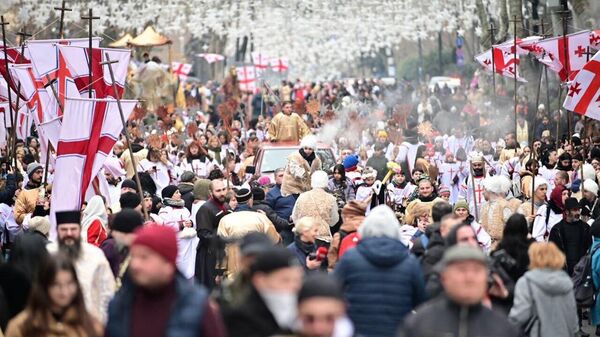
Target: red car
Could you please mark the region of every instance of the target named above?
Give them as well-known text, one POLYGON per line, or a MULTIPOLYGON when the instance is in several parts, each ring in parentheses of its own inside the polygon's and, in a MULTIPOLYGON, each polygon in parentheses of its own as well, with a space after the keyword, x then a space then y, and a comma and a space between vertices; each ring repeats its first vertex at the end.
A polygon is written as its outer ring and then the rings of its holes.
MULTIPOLYGON (((299 151, 300 147, 298 144, 272 143, 265 144, 259 149, 254 161, 255 172, 259 173, 261 176, 268 175, 274 182, 273 175, 274 171, 278 168, 284 168, 287 164, 287 159, 290 154, 296 151, 299 151)), ((336 163, 335 156, 330 146, 325 144, 319 143, 317 146, 316 154, 322 160, 322 169, 330 174, 336 163)))

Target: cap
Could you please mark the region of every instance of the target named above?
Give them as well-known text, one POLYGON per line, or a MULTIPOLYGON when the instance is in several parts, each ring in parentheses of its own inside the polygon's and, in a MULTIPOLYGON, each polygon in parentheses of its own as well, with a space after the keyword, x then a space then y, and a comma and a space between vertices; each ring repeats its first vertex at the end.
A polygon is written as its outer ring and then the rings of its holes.
POLYGON ((255 261, 251 266, 250 270, 252 275, 256 273, 270 273, 280 269, 295 267, 301 267, 300 263, 294 253, 289 249, 282 247, 274 247, 266 250, 258 255, 255 261))
POLYGON ((163 257, 163 258, 174 266, 176 266, 177 252, 178 251, 177 244, 177 239, 175 231, 171 227, 161 226, 154 223, 142 227, 135 233, 137 234, 130 247, 139 246, 137 245, 145 246, 163 257))
POLYGON ((177 186, 173 185, 169 185, 165 187, 164 187, 161 192, 161 195, 163 199, 167 198, 171 198, 178 189, 177 186))
POLYGON ((239 245, 240 251, 242 255, 246 256, 259 254, 268 250, 274 246, 273 242, 271 240, 268 236, 263 233, 257 232, 251 232, 241 238, 239 245))
POLYGON ((245 188, 241 188, 236 191, 236 195, 235 196, 238 203, 244 203, 248 201, 252 198, 252 193, 249 189, 245 188))
POLYGON ((440 270, 444 270, 448 266, 454 263, 466 261, 473 261, 480 262, 487 265, 487 258, 483 251, 479 248, 470 246, 462 245, 455 245, 447 249, 438 265, 440 270))
POLYGON ((323 273, 318 273, 307 276, 304 281, 303 285, 298 294, 298 303, 311 298, 327 298, 336 299, 340 301, 344 301, 344 297, 341 285, 333 276, 323 273))
POLYGON ((194 173, 190 171, 186 171, 184 172, 183 172, 180 178, 180 182, 184 182, 193 183, 196 177, 194 173))
POLYGON ((137 228, 142 226, 144 222, 142 216, 139 212, 132 209, 123 209, 115 215, 112 221, 111 228, 114 231, 125 233, 133 233, 137 228))
POLYGON ((55 213, 56 222, 57 226, 61 225, 62 224, 72 224, 70 223, 80 224, 81 218, 81 212, 78 210, 74 210, 72 211, 60 211, 55 213))
POLYGON ((126 179, 122 181, 121 188, 130 188, 136 190, 137 190, 137 184, 131 179, 126 179))

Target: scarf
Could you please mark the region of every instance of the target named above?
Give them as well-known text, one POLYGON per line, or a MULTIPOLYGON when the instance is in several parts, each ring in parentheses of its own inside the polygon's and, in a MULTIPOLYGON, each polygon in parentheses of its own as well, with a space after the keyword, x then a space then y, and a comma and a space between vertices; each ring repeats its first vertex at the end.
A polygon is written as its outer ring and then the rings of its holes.
POLYGON ((564 205, 562 199, 562 192, 567 188, 563 185, 558 185, 552 190, 548 204, 550 208, 556 214, 562 214, 564 210, 564 205))
POLYGON ((314 150, 311 154, 312 155, 307 155, 304 151, 304 149, 300 149, 299 151, 302 157, 308 162, 309 166, 312 166, 312 162, 316 157, 314 150))
POLYGON ((170 206, 174 208, 180 208, 184 207, 185 203, 185 201, 183 200, 177 200, 170 198, 164 198, 163 200, 163 204, 166 206, 170 206))
POLYGON ((308 255, 313 252, 316 251, 316 246, 314 243, 310 243, 304 242, 301 240, 299 235, 294 236, 294 240, 296 247, 306 255, 308 255))

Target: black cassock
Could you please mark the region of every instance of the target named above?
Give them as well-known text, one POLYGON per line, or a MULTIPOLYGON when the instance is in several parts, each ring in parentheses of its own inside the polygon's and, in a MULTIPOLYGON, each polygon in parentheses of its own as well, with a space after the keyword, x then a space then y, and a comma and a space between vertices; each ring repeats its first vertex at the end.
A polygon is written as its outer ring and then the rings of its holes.
POLYGON ((210 200, 201 206, 196 215, 196 219, 197 233, 200 240, 197 253, 196 260, 195 276, 198 282, 202 284, 211 290, 215 287, 215 278, 218 274, 216 270, 217 261, 222 258, 223 248, 217 235, 218 224, 223 217, 232 212, 225 203, 225 212, 220 208, 216 202, 210 200))

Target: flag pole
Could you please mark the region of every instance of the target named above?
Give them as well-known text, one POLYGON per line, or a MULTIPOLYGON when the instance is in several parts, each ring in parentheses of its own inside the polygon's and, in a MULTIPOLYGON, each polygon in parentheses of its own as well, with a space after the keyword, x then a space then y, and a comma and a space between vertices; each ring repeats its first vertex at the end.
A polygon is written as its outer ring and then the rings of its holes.
MULTIPOLYGON (((9 115, 11 123, 11 129, 9 135, 10 142, 7 142, 7 146, 9 143, 11 148, 7 152, 7 154, 12 154, 13 159, 8 162, 13 162, 15 172, 17 172, 17 166, 15 152, 13 148, 12 148, 15 142, 11 139, 14 132, 15 126, 15 119, 17 119, 13 116, 12 95, 10 85, 8 85, 8 105, 9 115)), ((2 34, 3 48, 5 65, 7 76, 7 82, 10 83, 12 82, 9 68, 8 53, 7 45, 6 32, 5 27, 10 23, 4 20, 4 16, 0 16, 0 23, 2 34)), ((5 124, 6 126, 6 114, 4 114, 5 124)))
POLYGON ((60 7, 54 7, 54 11, 55 10, 62 12, 60 14, 59 28, 58 37, 59 39, 63 39, 64 38, 63 34, 64 20, 64 16, 66 11, 72 11, 72 9, 66 7, 66 1, 64 0, 62 2, 62 6, 60 7))
MULTIPOLYGON (((558 13, 561 15, 561 19, 563 28, 562 40, 563 38, 563 49, 565 63, 564 66, 565 70, 566 68, 567 80, 570 75, 570 64, 568 51, 567 46, 567 40, 568 24, 569 12, 568 8, 566 8, 558 13)), ((569 142, 572 146, 572 113, 568 110, 566 110, 567 118, 567 130, 569 142)), ((560 106, 560 99, 559 104, 560 106)))
POLYGON ((89 73, 88 77, 89 81, 88 88, 89 97, 91 100, 92 96, 93 72, 93 68, 92 64, 93 60, 93 34, 92 30, 93 20, 101 18, 99 17, 94 17, 92 7, 88 11, 88 16, 81 16, 81 19, 88 20, 88 24, 89 54, 89 60, 88 65, 89 73))
MULTIPOLYGON (((61 102, 55 88, 54 87, 50 78, 49 74, 46 74, 45 77, 47 81, 49 87, 50 86, 51 90, 61 112, 64 116, 64 110, 61 102)), ((47 144, 46 154, 46 158, 44 176, 44 184, 47 184, 47 179, 49 163, 50 153, 51 144, 49 140, 50 139, 47 139, 48 145, 47 144)), ((64 6, 64 1, 63 4, 64 6)))
POLYGON ((126 139, 129 152, 130 158, 134 171, 134 175, 139 195, 142 199, 142 209, 144 216, 146 220, 150 220, 149 216, 148 211, 145 206, 143 199, 143 192, 140 179, 137 170, 137 166, 135 161, 135 157, 132 150, 130 138, 128 133, 120 98, 119 97, 112 67, 112 63, 118 63, 118 60, 111 61, 108 53, 105 53, 106 61, 99 64, 107 65, 112 83, 112 87, 115 94, 115 100, 116 100, 126 139))
POLYGON ((474 208, 475 222, 479 222, 479 214, 477 202, 477 193, 475 187, 475 179, 473 167, 472 162, 470 162, 471 183, 472 189, 474 208))
POLYGON ((513 17, 513 24, 514 32, 513 30, 514 35, 513 40, 514 49, 513 53, 514 65, 514 112, 515 138, 517 134, 517 107, 518 99, 517 90, 518 86, 517 81, 517 17, 515 14, 513 17))
MULTIPOLYGON (((537 126, 537 110, 540 103, 541 90, 542 80, 543 75, 546 68, 544 65, 541 65, 540 71, 537 91, 536 98, 536 102, 535 107, 536 111, 534 115, 532 132, 529 138, 531 147, 533 150, 533 143, 535 138, 535 134, 537 126)), ((544 23, 544 19, 542 16, 540 26, 541 24, 541 34, 542 38, 545 38, 544 23)))
POLYGON ((494 47, 495 39, 494 34, 497 29, 494 26, 493 22, 490 22, 490 29, 489 27, 491 45, 491 49, 492 71, 492 78, 493 94, 492 99, 493 97, 494 108, 495 110, 496 96, 496 87, 495 64, 494 47))

